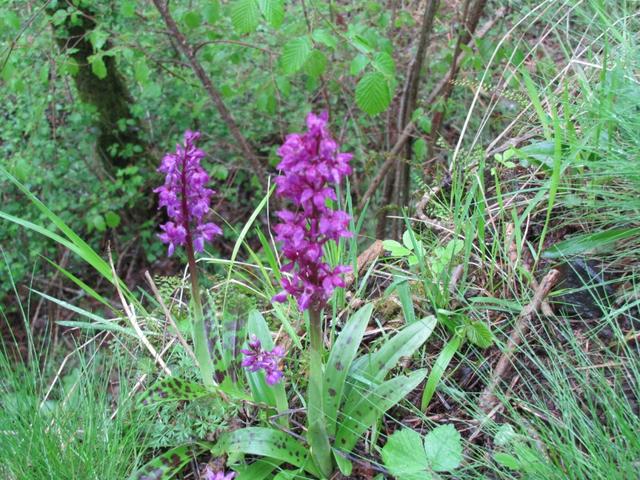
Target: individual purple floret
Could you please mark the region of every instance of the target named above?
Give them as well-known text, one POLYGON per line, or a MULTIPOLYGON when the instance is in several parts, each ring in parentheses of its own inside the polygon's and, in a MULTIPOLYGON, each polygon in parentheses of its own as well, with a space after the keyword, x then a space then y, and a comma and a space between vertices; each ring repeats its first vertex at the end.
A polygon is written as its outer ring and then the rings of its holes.
POLYGON ((214 473, 210 466, 207 466, 204 473, 201 478, 204 480, 233 480, 236 474, 235 472, 231 472, 227 474, 223 472, 219 471, 214 473))
POLYGON ((204 152, 196 147, 195 143, 201 137, 199 132, 186 131, 184 135, 184 143, 176 145, 176 152, 165 155, 158 170, 166 175, 164 185, 153 190, 159 194, 159 208, 165 207, 170 221, 160 226, 162 232, 159 236, 163 243, 168 244, 168 256, 174 253, 176 246, 192 245, 195 251, 199 252, 203 250, 205 241, 209 242, 223 231, 214 223, 203 223, 205 215, 209 212, 211 197, 215 192, 205 186, 209 183, 209 177, 200 164, 201 159, 205 156, 204 152))
POLYGON ((245 355, 241 365, 249 369, 249 371, 254 372, 261 370, 265 370, 266 380, 269 385, 275 385, 282 378, 283 374, 279 367, 279 361, 284 355, 284 348, 277 346, 269 352, 262 349, 261 342, 253 335, 251 339, 248 343, 249 349, 244 349, 240 351, 245 355))
POLYGON ((288 261, 281 270, 292 274, 289 278, 283 277, 281 284, 284 290, 273 297, 273 301, 284 302, 288 294, 294 296, 301 311, 310 308, 321 309, 331 296, 335 288, 345 286, 341 275, 350 271, 350 267, 341 265, 332 268, 323 261, 324 245, 328 240, 337 241, 341 238, 353 236, 349 229, 350 216, 345 212, 327 207, 328 200, 337 200, 334 186, 352 171, 349 163, 353 154, 339 152, 337 143, 331 136, 327 126, 328 114, 324 112, 319 115, 310 113, 306 120, 308 131, 302 134, 290 134, 278 151, 281 161, 277 167, 282 173, 275 181, 277 186, 277 195, 290 200, 296 208, 276 212, 281 222, 275 226, 276 239, 281 242, 283 255, 288 261))

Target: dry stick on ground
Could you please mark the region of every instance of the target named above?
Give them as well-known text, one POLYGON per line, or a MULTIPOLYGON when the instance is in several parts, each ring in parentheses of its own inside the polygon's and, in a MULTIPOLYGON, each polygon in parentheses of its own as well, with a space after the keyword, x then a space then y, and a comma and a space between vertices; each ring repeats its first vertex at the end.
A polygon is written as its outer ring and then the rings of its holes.
POLYGON ((240 148, 251 164, 261 182, 263 188, 267 189, 267 177, 265 168, 258 156, 241 131, 231 113, 226 106, 219 91, 215 87, 197 58, 195 49, 188 42, 186 38, 179 29, 177 25, 169 12, 167 4, 161 0, 153 0, 154 4, 161 15, 167 27, 176 41, 178 48, 182 53, 188 59, 192 69, 205 89, 234 138, 238 143, 240 148))
POLYGON ((487 414, 495 412, 498 402, 495 392, 498 385, 510 372, 512 366, 511 361, 516 349, 520 344, 528 331, 531 322, 534 316, 541 306, 547 295, 557 282, 560 276, 560 272, 552 268, 543 279, 535 292, 532 300, 521 312, 517 319, 513 330, 508 340, 506 348, 502 354, 492 373, 490 380, 482 393, 479 402, 480 408, 487 414))

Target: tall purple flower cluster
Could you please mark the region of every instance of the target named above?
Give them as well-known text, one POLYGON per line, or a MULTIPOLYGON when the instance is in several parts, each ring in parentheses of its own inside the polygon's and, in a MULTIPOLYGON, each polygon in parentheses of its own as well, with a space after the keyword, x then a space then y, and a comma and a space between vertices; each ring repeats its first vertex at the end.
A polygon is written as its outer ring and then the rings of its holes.
POLYGON ((248 343, 249 349, 245 349, 241 350, 244 356, 241 366, 248 368, 252 373, 261 370, 265 370, 267 384, 274 385, 279 381, 283 374, 279 367, 279 361, 284 355, 284 349, 278 345, 270 351, 263 350, 260 341, 254 336, 248 343))
POLYGON ((284 290, 274 297, 273 301, 284 302, 288 293, 295 297, 301 311, 310 308, 320 309, 325 305, 336 287, 344 287, 343 274, 350 271, 350 267, 339 265, 334 268, 323 261, 324 245, 329 240, 337 241, 342 237, 350 237, 352 233, 348 229, 350 217, 346 212, 329 208, 328 201, 337 199, 334 187, 351 172, 350 161, 353 155, 339 152, 338 143, 332 138, 328 128, 328 114, 324 112, 319 115, 311 113, 306 118, 307 132, 288 135, 277 153, 282 159, 277 168, 283 174, 276 179, 277 195, 290 200, 296 208, 276 212, 281 222, 274 228, 278 241, 282 242, 284 257, 289 261, 282 268, 283 272, 291 272, 291 278, 283 277, 281 284, 284 290))
POLYGON ((153 190, 159 194, 159 208, 166 207, 170 221, 160 226, 163 232, 158 236, 162 241, 169 245, 168 250, 169 257, 173 254, 176 246, 181 246, 191 243, 195 251, 203 251, 205 241, 210 242, 214 236, 222 233, 221 228, 212 222, 204 223, 204 217, 209 212, 211 197, 216 192, 206 187, 210 180, 208 175, 200 164, 201 159, 205 156, 204 152, 196 147, 196 143, 200 136, 199 132, 185 131, 183 144, 176 145, 176 152, 165 155, 158 170, 166 175, 164 185, 153 190))

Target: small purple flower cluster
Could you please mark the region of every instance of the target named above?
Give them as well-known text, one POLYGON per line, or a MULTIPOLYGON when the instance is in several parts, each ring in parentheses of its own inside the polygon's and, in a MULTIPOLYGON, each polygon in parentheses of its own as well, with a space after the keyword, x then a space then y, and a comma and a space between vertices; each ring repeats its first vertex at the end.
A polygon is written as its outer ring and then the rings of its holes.
POLYGON ((262 349, 261 343, 254 335, 248 343, 249 349, 245 349, 241 350, 245 357, 242 362, 242 367, 248 368, 251 372, 255 372, 261 369, 265 371, 267 384, 274 385, 282 378, 283 374, 279 367, 279 361, 284 355, 284 348, 277 346, 269 352, 262 349))
POLYGON ((352 154, 339 152, 337 142, 332 138, 328 128, 328 114, 324 112, 319 115, 310 113, 306 120, 308 131, 302 134, 290 134, 277 152, 282 159, 277 168, 284 174, 276 178, 277 194, 292 201, 296 209, 276 212, 281 221, 274 229, 278 239, 283 245, 283 255, 289 262, 282 267, 282 272, 291 272, 291 278, 283 278, 281 283, 284 290, 272 298, 278 302, 284 302, 288 294, 296 297, 300 311, 310 308, 321 309, 331 296, 336 287, 344 287, 343 274, 350 271, 350 267, 339 265, 333 268, 323 261, 324 245, 328 240, 338 241, 342 237, 348 237, 352 235, 348 228, 350 217, 345 211, 329 209, 327 201, 337 199, 333 185, 339 184, 342 178, 351 172, 350 162, 352 154))
POLYGON ((205 241, 209 242, 223 231, 214 223, 203 223, 205 215, 209 212, 211 197, 216 192, 206 187, 210 180, 208 175, 200 164, 200 160, 206 156, 204 152, 196 147, 195 143, 201 137, 199 132, 186 131, 184 135, 184 143, 176 145, 176 152, 165 155, 158 170, 166 175, 164 185, 153 190, 159 194, 159 208, 166 207, 170 221, 160 226, 163 232, 159 236, 163 243, 168 244, 168 256, 172 255, 176 247, 192 242, 194 250, 199 252, 203 250, 205 241))
POLYGON ((215 472, 212 470, 210 466, 207 466, 205 471, 202 477, 205 480, 233 480, 236 474, 235 472, 231 472, 227 474, 221 471, 215 472))

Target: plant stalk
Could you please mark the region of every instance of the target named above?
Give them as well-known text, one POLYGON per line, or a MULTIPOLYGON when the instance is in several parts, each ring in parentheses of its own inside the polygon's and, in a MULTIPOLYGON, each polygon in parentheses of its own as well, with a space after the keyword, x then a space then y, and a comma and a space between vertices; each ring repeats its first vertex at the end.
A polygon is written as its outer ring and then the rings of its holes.
POLYGON ((308 389, 307 409, 308 425, 308 441, 313 460, 324 478, 329 478, 333 471, 333 464, 331 454, 331 449, 327 432, 324 414, 323 383, 324 385, 322 358, 323 348, 323 332, 320 311, 312 308, 309 312, 310 324, 310 375, 308 389))

